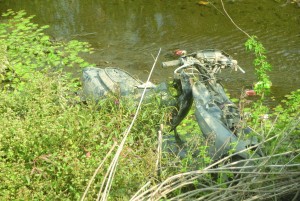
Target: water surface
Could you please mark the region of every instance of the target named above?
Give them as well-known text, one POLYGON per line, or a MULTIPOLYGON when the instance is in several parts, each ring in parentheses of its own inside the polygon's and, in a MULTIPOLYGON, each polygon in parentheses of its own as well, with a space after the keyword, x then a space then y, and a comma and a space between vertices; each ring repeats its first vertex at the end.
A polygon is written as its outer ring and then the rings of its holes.
MULTIPOLYGON (((42 25, 48 24, 51 26, 47 33, 57 40, 67 40, 76 39, 89 42, 95 49, 95 54, 86 57, 87 60, 100 66, 117 66, 126 70, 144 80, 147 76, 153 63, 153 58, 161 47, 162 51, 159 61, 167 60, 175 49, 185 49, 189 52, 207 48, 215 48, 223 50, 233 56, 246 71, 246 74, 231 72, 222 72, 223 83, 234 96, 238 96, 242 88, 256 82, 252 63, 254 56, 246 52, 244 46, 247 36, 237 29, 224 14, 220 1, 215 0, 213 5, 205 6, 198 5, 196 0, 175 1, 167 0, 155 0, 151 1, 143 0, 39 0, 0 0, 0 11, 2 12, 10 8, 14 10, 25 10, 30 14, 36 15, 35 21, 42 25)), ((272 95, 279 99, 285 94, 300 87, 300 9, 294 4, 282 6, 283 2, 279 3, 272 0, 224 0, 227 11, 235 22, 250 35, 256 35, 268 51, 267 56, 274 69, 270 74, 273 83, 272 90, 272 95)), ((172 75, 172 69, 162 69, 157 65, 152 80, 158 82, 168 80, 172 75)))

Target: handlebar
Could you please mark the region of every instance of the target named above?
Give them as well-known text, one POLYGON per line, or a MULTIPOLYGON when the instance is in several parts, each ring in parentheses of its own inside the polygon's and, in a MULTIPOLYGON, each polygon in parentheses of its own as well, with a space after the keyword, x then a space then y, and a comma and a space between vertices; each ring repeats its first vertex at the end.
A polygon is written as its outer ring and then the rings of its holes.
POLYGON ((184 56, 181 57, 177 60, 162 62, 162 66, 163 68, 172 67, 180 67, 175 70, 176 71, 179 69, 183 69, 184 67, 191 66, 195 64, 205 65, 214 66, 218 66, 218 68, 222 68, 229 67, 236 69, 234 70, 239 70, 243 73, 246 73, 245 72, 237 63, 237 61, 232 59, 229 55, 222 51, 218 50, 208 49, 210 50, 203 50, 184 56))
POLYGON ((181 62, 180 60, 174 60, 170 61, 162 62, 162 66, 163 68, 172 67, 172 66, 176 67, 180 66, 181 62))

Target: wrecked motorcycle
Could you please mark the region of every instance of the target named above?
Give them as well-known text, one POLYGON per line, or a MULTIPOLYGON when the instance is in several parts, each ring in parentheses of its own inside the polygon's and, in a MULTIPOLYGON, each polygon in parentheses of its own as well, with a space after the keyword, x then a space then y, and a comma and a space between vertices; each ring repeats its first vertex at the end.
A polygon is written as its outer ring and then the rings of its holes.
POLYGON ((210 49, 208 50, 203 50, 188 54, 184 51, 179 52, 181 55, 179 59, 162 63, 163 67, 177 67, 174 72, 174 83, 179 95, 175 99, 169 91, 166 83, 155 85, 151 83, 144 83, 135 78, 125 71, 119 68, 109 67, 104 69, 100 68, 91 67, 83 69, 83 83, 82 100, 91 99, 98 100, 104 97, 111 92, 117 93, 123 96, 133 96, 135 100, 139 100, 144 89, 147 88, 146 99, 154 95, 159 95, 164 105, 169 105, 177 107, 176 112, 171 121, 171 130, 174 130, 176 140, 179 144, 183 142, 175 129, 187 115, 194 102, 197 122, 205 138, 210 141, 208 151, 212 160, 217 160, 228 154, 229 150, 235 150, 239 157, 246 159, 250 157, 249 152, 241 152, 251 146, 258 144, 256 138, 241 139, 247 129, 240 128, 240 124, 241 119, 239 109, 227 96, 222 86, 218 81, 215 75, 223 69, 230 69, 239 70, 243 72, 242 68, 238 66, 237 61, 232 59, 229 55, 224 52, 219 50, 210 49))
POLYGON ((215 75, 223 69, 231 69, 245 73, 243 69, 237 64, 237 61, 232 59, 229 55, 222 51, 213 49, 208 49, 195 52, 187 55, 185 51, 179 51, 180 59, 162 63, 162 67, 177 67, 174 71, 174 85, 178 92, 177 105, 177 109, 175 114, 171 121, 171 130, 174 130, 175 138, 178 143, 183 142, 175 129, 187 115, 194 102, 196 119, 202 133, 209 142, 209 152, 211 159, 216 160, 226 156, 230 150, 235 150, 239 158, 246 159, 251 157, 249 152, 243 151, 249 147, 258 144, 257 140, 253 137, 247 139, 243 138, 248 128, 240 128, 240 123, 241 119, 239 109, 227 96, 222 85, 218 81, 215 75))

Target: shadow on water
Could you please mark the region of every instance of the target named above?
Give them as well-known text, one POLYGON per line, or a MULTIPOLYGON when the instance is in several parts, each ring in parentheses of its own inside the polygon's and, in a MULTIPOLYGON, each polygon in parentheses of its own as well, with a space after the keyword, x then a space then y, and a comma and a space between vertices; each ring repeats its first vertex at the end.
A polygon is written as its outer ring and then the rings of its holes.
MULTIPOLYGON (((180 1, 172 1, 120 0, 109 1, 99 0, 82 1, 78 0, 33 0, 29 1, 19 0, 0 0, 0 11, 3 12, 9 8, 16 10, 24 9, 30 14, 36 15, 35 21, 40 24, 48 24, 52 27, 47 32, 57 40, 64 40, 77 39, 83 41, 87 41, 92 44, 96 51, 95 55, 86 56, 87 60, 101 66, 117 66, 123 68, 144 80, 153 62, 152 55, 156 55, 158 49, 162 48, 161 61, 170 59, 169 55, 177 48, 193 51, 208 48, 215 48, 224 50, 238 60, 241 66, 246 70, 247 74, 228 72, 222 73, 225 85, 234 96, 238 96, 242 88, 255 82, 255 77, 252 62, 253 56, 245 51, 244 43, 247 39, 245 35, 236 29, 229 20, 224 16, 220 1, 216 0, 211 0, 215 5, 202 6, 198 5, 196 0, 180 1)), ((279 99, 285 94, 300 87, 300 9, 295 5, 282 6, 283 0, 280 4, 275 1, 235 0, 224 0, 228 12, 237 24, 251 35, 256 35, 268 51, 268 59, 275 69, 270 73, 273 84, 273 95, 279 99)), ((162 69, 157 67, 154 74, 154 81, 164 81, 172 76, 172 69, 162 69)))

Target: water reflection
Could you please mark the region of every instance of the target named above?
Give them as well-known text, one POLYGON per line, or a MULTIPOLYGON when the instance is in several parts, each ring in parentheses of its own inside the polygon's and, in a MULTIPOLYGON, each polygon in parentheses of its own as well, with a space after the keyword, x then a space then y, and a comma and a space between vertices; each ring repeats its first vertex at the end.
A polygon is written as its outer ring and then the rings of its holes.
POLYGON ((52 19, 55 22, 52 28, 52 32, 57 34, 57 35, 62 37, 64 36, 68 36, 76 33, 81 32, 81 26, 77 26, 77 25, 79 21, 77 18, 79 17, 79 7, 78 1, 72 1, 57 1, 53 4, 52 19))
MULTIPOLYGON (((100 65, 119 66, 144 79, 153 61, 151 54, 155 55, 159 48, 163 48, 161 60, 168 59, 167 55, 176 48, 182 48, 192 51, 207 48, 215 48, 224 50, 236 58, 247 71, 246 75, 231 73, 224 73, 223 76, 229 89, 237 94, 244 85, 251 85, 255 80, 254 72, 252 64, 253 56, 245 52, 243 45, 247 38, 233 26, 231 22, 219 11, 212 6, 199 6, 193 1, 164 1, 156 0, 152 1, 142 0, 114 0, 110 1, 100 0, 33 0, 29 1, 19 0, 2 0, 0 10, 2 12, 9 8, 16 10, 25 9, 28 13, 38 16, 34 19, 40 24, 48 24, 52 26, 47 32, 58 40, 78 39, 90 42, 96 50, 96 54, 86 57, 90 61, 100 65)), ((261 41, 270 52, 268 54, 269 60, 274 67, 271 77, 273 81, 276 97, 300 87, 300 72, 299 68, 300 54, 300 32, 299 28, 300 22, 299 9, 291 5, 284 8, 272 1, 256 1, 240 0, 238 1, 225 1, 227 9, 235 22, 252 35, 257 35, 261 41)), ((160 81, 172 76, 172 69, 164 70, 157 68, 153 78, 160 81)), ((222 11, 220 4, 216 2, 215 7, 222 11)))

